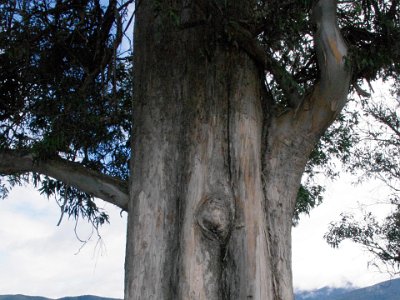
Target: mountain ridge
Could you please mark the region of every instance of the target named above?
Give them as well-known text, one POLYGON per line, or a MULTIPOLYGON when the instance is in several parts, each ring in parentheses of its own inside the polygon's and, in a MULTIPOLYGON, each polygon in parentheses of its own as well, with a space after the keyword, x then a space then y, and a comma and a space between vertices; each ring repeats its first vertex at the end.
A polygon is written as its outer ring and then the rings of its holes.
POLYGON ((375 284, 374 285, 362 288, 349 287, 347 288, 336 288, 326 287, 310 291, 299 291, 295 293, 295 300, 400 300, 400 278, 397 278, 375 284))
MULTIPOLYGON (((400 278, 390 280, 378 283, 374 285, 362 288, 349 287, 341 288, 324 287, 322 288, 310 291, 297 291, 295 294, 295 300, 400 300, 400 278)), ((30 296, 19 294, 13 295, 0 295, 0 300, 121 300, 123 299, 97 296, 92 295, 70 296, 59 298, 50 298, 39 296, 30 296)))

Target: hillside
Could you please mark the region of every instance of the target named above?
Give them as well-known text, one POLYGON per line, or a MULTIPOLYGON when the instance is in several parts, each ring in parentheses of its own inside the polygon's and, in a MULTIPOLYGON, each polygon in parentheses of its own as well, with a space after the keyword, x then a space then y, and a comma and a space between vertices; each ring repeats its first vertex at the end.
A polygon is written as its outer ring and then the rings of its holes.
MULTIPOLYGON (((311 291, 305 291, 297 292, 295 296, 295 300, 400 300, 400 278, 384 282, 368 287, 358 289, 344 288, 334 288, 326 287, 311 291)), ((48 298, 36 296, 14 295, 0 295, 0 300, 55 300, 48 298)), ((68 297, 58 298, 57 300, 120 300, 119 299, 85 295, 86 296, 68 297)))
POLYGON ((400 278, 384 282, 368 287, 357 289, 331 288, 327 287, 320 289, 312 291, 305 291, 296 293, 296 300, 400 300, 400 278))

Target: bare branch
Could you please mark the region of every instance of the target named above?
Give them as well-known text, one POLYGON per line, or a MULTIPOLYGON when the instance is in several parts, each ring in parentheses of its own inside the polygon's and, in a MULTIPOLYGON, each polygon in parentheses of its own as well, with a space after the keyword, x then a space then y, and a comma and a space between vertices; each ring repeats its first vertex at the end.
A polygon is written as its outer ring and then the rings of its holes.
POLYGON ((342 109, 346 102, 348 93, 351 76, 351 71, 346 58, 348 51, 347 46, 341 34, 337 24, 336 9, 337 11, 337 0, 320 0, 315 6, 313 10, 313 18, 317 26, 317 31, 315 37, 315 42, 318 61, 318 65, 320 70, 320 79, 313 91, 312 97, 327 104, 332 112, 337 113, 342 109))
MULTIPOLYGON (((384 115, 382 111, 378 111, 377 113, 376 109, 380 109, 378 108, 374 109, 370 109, 369 112, 375 119, 385 125, 392 130, 395 135, 400 139, 400 130, 399 126, 397 126, 387 118, 388 117, 384 115)), ((390 113, 398 119, 396 112, 390 111, 390 113)))
POLYGON ((299 92, 299 88, 297 83, 291 74, 275 59, 271 55, 266 57, 267 64, 266 69, 271 71, 272 74, 276 80, 279 86, 288 100, 291 107, 296 108, 301 104, 302 97, 299 92))
POLYGON ((36 160, 33 154, 14 150, 2 150, 0 153, 0 173, 4 175, 9 175, 19 173, 34 172, 46 175, 52 177, 78 189, 119 207, 124 210, 127 210, 128 202, 128 190, 126 182, 86 168, 79 164, 58 158, 45 160, 36 160))
POLYGON ((371 94, 361 88, 357 83, 353 83, 353 85, 358 95, 361 97, 369 98, 371 95, 371 94))

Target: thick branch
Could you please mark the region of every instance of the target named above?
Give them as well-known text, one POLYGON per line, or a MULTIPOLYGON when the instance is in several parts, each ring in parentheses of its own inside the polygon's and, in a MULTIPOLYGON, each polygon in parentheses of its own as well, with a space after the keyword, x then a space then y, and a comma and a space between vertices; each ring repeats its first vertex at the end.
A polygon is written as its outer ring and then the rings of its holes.
POLYGON ((313 12, 313 18, 317 26, 317 31, 315 37, 315 43, 318 61, 318 65, 320 70, 320 79, 313 92, 312 97, 322 106, 328 105, 334 117, 342 109, 346 102, 349 89, 351 74, 350 68, 347 64, 346 58, 348 51, 347 46, 341 34, 337 25, 337 19, 336 15, 337 5, 337 0, 320 0, 315 6, 313 12))
POLYGON ((125 182, 92 170, 88 169, 77 163, 67 161, 60 158, 54 159, 49 159, 44 161, 35 159, 31 153, 25 153, 13 150, 4 151, 0 151, 0 173, 6 175, 29 172, 34 172, 46 175, 52 177, 78 189, 119 207, 124 210, 127 210, 128 202, 128 190, 125 182))
MULTIPOLYGON (((317 27, 315 38, 315 44, 320 74, 319 79, 311 93, 303 98, 302 103, 296 110, 290 110, 272 119, 268 129, 267 141, 266 166, 268 180, 272 181, 276 178, 285 178, 285 182, 276 184, 285 184, 289 187, 300 184, 300 179, 311 152, 324 131, 330 126, 346 103, 351 77, 351 71, 346 63, 347 47, 338 28, 336 14, 337 0, 319 0, 313 9, 313 17, 317 27), (288 165, 291 171, 288 173, 288 165)), ((293 211, 296 197, 292 197, 292 203, 287 203, 289 211, 293 211)))

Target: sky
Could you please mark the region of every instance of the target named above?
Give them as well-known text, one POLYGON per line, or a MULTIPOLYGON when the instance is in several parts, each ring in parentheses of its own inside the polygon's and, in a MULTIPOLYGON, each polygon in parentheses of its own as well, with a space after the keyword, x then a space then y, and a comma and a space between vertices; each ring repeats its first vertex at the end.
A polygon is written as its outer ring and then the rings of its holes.
MULTIPOLYGON (((55 201, 43 197, 31 187, 16 187, 6 200, 0 200, 0 294, 16 294, 37 295, 55 298, 89 294, 111 297, 123 298, 123 288, 126 214, 120 215, 120 211, 111 205, 98 201, 110 214, 111 224, 101 227, 101 241, 95 235, 84 247, 74 234, 75 221, 65 219, 58 228, 56 225, 59 219, 59 209, 55 201)), ((384 205, 372 205, 381 199, 386 189, 378 182, 368 182, 360 186, 355 186, 350 183, 355 179, 348 176, 341 176, 340 180, 333 182, 326 182, 327 186, 324 203, 312 211, 310 216, 303 216, 298 226, 293 229, 293 267, 294 285, 296 290, 307 290, 330 286, 338 287, 350 285, 360 287, 371 285, 378 282, 390 279, 390 275, 368 266, 371 256, 359 247, 349 242, 337 249, 330 248, 322 238, 330 222, 337 219, 342 211, 358 211, 360 201, 379 214, 383 215, 387 209, 384 205)), ((84 222, 78 224, 78 233, 81 240, 89 236, 91 227, 84 222)))
MULTIPOLYGON (((73 219, 64 218, 60 226, 56 226, 60 216, 59 208, 55 201, 42 196, 30 186, 15 188, 6 200, 0 200, 0 294, 20 294, 46 296, 54 298, 89 294, 123 298, 123 283, 126 222, 126 213, 121 217, 118 209, 101 201, 97 201, 109 212, 111 224, 101 227, 101 241, 94 235, 90 241, 84 245, 76 238, 74 230, 75 224, 73 219)), ((76 228, 80 239, 86 239, 92 232, 90 225, 85 222, 80 222, 76 228)))

